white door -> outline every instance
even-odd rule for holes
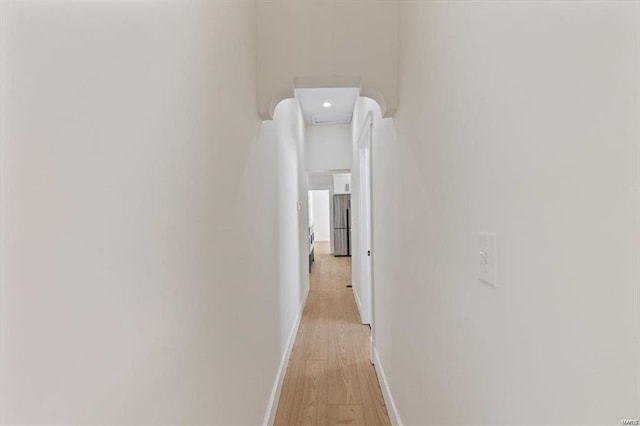
[[[361,251],[360,256],[361,262],[361,278],[363,291],[362,310],[362,322],[371,325],[371,339],[370,356],[373,364],[374,329],[373,272],[372,264],[373,260],[372,233],[372,196],[371,169],[372,129],[373,121],[371,112],[368,113],[359,141],[360,177],[360,213],[361,221],[360,225],[361,243]]]

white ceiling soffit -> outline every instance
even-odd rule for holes
[[[351,121],[356,101],[359,95],[359,88],[297,88],[295,91],[295,96],[298,100],[306,123],[310,125],[337,124],[341,124],[350,123]]]

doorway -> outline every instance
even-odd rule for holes
[[[309,238],[309,271],[311,271],[315,257],[315,242],[325,242],[331,244],[330,202],[330,190],[308,190],[308,208]]]

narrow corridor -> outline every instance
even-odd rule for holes
[[[280,426],[303,425],[389,425],[389,419],[374,368],[369,361],[369,348],[370,328],[361,324],[351,288],[345,287],[351,282],[351,257],[334,257],[329,252],[329,245],[325,242],[316,242],[316,259],[312,268],[309,294],[284,381],[277,412],[275,424]]]

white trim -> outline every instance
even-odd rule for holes
[[[357,292],[355,286],[352,285],[352,287],[353,293],[357,308],[360,319],[360,321],[362,324],[366,324],[363,320],[362,312],[362,308],[360,300]]]
[[[309,288],[307,288],[301,304],[299,312],[291,330],[283,356],[274,382],[263,422],[263,426],[270,426],[274,424],[278,404],[283,383],[286,373],[290,358],[297,334],[299,328],[309,292]]]
[[[391,424],[394,426],[403,426],[403,424],[394,401],[382,366],[375,346],[373,350],[374,356],[374,365],[385,403],[390,419]]]

